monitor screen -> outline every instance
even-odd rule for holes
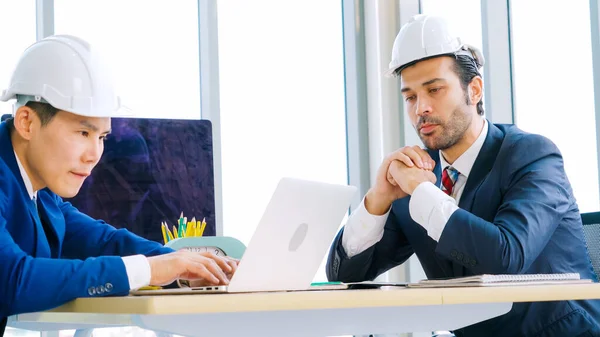
[[[205,236],[215,235],[215,216],[213,162],[211,125],[209,120],[183,120],[128,118],[112,118],[112,131],[106,140],[104,152],[98,164],[86,180],[77,196],[67,200],[81,211],[94,218],[103,220],[117,228],[125,228],[140,236],[163,244],[161,222],[166,222],[172,230],[182,212],[189,222],[194,217],[199,221],[206,220]]]

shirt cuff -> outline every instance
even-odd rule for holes
[[[385,224],[389,215],[391,208],[383,215],[374,215],[369,213],[364,205],[365,200],[364,198],[357,208],[349,218],[344,228],[342,239],[342,245],[348,257],[350,258],[364,251],[376,243],[380,241],[383,236]]]
[[[436,241],[440,241],[439,240],[447,222],[451,216],[458,208],[455,199],[447,195],[440,189],[430,182],[425,182],[418,185],[416,189],[414,190],[409,203],[409,212],[412,219],[426,229],[429,236]]]
[[[125,266],[126,271],[130,287],[130,290],[133,290],[149,285],[151,277],[151,270],[150,265],[146,256],[142,255],[131,255],[133,256],[122,257],[123,262]]]

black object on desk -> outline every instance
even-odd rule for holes
[[[210,120],[185,120],[130,118],[112,118],[112,133],[107,137],[104,152],[99,163],[86,180],[77,196],[68,200],[81,211],[94,218],[103,220],[118,228],[125,228],[143,237],[163,244],[161,222],[165,221],[172,227],[183,213],[191,222],[193,215],[198,220],[206,219],[205,236],[215,236],[215,213],[212,132]]]

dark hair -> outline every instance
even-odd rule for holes
[[[446,55],[451,57],[455,60],[453,68],[454,71],[459,78],[460,83],[462,88],[465,93],[466,98],[468,105],[470,102],[467,91],[468,86],[471,82],[474,77],[477,76],[482,77],[482,75],[480,74],[474,59],[468,56],[464,55]],[[476,108],[479,115],[484,115],[483,98],[481,98],[477,104]],[[412,62],[408,64],[399,68],[394,71],[394,76],[400,76],[401,71],[407,67],[417,62]],[[433,57],[439,57],[438,55]],[[430,57],[426,59],[434,58]],[[423,59],[418,61],[425,60]]]
[[[40,119],[42,128],[46,125],[51,122],[51,120],[55,117],[59,110],[55,108],[49,104],[39,102],[29,101],[24,105],[35,111]],[[15,126],[14,125],[14,117],[11,116],[6,118],[3,115],[3,121],[5,121],[10,129],[10,130],[14,130]]]
[[[468,56],[464,55],[458,55],[454,58],[455,60],[453,69],[459,78],[462,87],[467,97],[467,103],[470,103],[467,91],[467,88],[475,76],[482,77],[478,69],[474,59]],[[484,115],[483,98],[481,98],[477,104],[476,108],[479,115]]]
[[[39,118],[41,122],[42,127],[46,126],[55,117],[59,110],[55,108],[51,105],[47,103],[43,103],[39,102],[29,101],[24,105],[35,111]]]

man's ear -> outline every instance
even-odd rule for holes
[[[468,88],[468,93],[470,101],[474,105],[475,105],[482,99],[483,93],[483,81],[481,77],[479,76],[475,76],[471,81]]]
[[[32,136],[33,127],[40,123],[39,119],[35,111],[29,107],[25,106],[20,106],[15,114],[13,123],[16,131],[21,137],[27,140],[30,140]]]

